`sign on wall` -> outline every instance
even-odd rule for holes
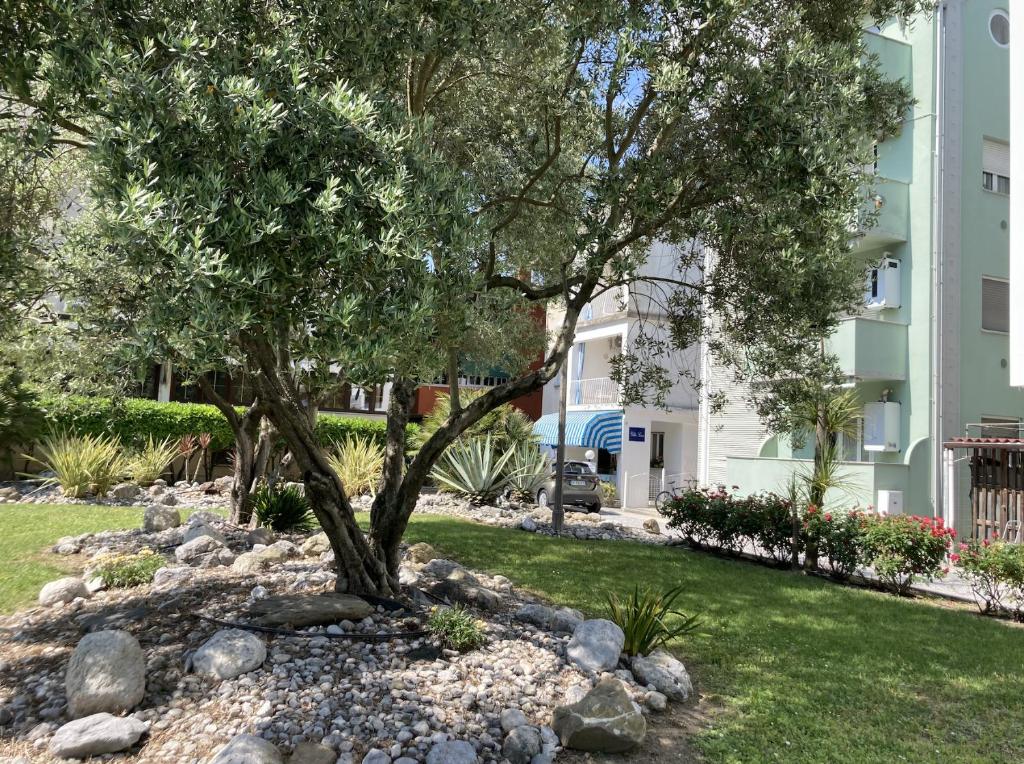
[[[628,440],[631,442],[645,442],[645,427],[628,427]]]

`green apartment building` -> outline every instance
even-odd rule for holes
[[[834,491],[829,499],[836,507],[875,506],[886,511],[944,516],[964,531],[969,527],[969,471],[962,454],[942,448],[952,437],[1018,437],[1024,410],[1024,390],[1010,386],[1009,360],[1010,91],[1010,46],[1022,43],[1010,37],[1010,12],[1024,10],[1007,0],[945,0],[907,25],[894,24],[866,29],[867,44],[889,73],[910,83],[916,100],[899,135],[877,145],[875,192],[871,202],[879,211],[877,226],[859,233],[855,252],[867,272],[864,307],[855,315],[845,317],[830,342],[850,386],[865,406],[860,436],[842,442],[847,488]],[[781,489],[795,470],[807,469],[810,445],[796,452],[786,436],[767,436],[724,370],[705,362],[704,377],[708,389],[728,392],[732,403],[713,416],[704,405],[701,409],[698,478],[704,484],[736,485],[742,493]]]

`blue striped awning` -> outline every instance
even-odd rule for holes
[[[567,411],[566,428],[566,445],[605,449],[610,452],[616,453],[621,452],[623,415],[622,410],[603,410],[599,411]],[[556,447],[558,440],[558,413],[553,413],[541,417],[534,425],[533,431],[539,438],[539,443]]]

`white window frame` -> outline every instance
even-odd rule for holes
[[[1011,185],[1008,164],[1005,169],[1001,167],[996,167],[986,162],[986,144],[996,144],[1005,146],[1009,152],[1009,142],[984,136],[983,140],[982,165],[982,189],[987,192],[1005,196],[1009,196]],[[1005,181],[1005,190],[1001,187]],[[999,170],[1004,170],[1005,174]]]

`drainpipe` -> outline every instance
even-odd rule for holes
[[[946,2],[940,1],[935,4],[935,36],[934,49],[935,71],[932,199],[932,246],[930,328],[931,362],[932,476],[933,511],[937,514],[941,512],[946,522],[952,524],[955,520],[948,515],[943,489],[944,471],[942,442],[944,429],[942,371],[944,333],[943,310],[944,291],[943,286],[943,265],[944,249],[943,234],[944,150],[944,138],[945,36]]]

